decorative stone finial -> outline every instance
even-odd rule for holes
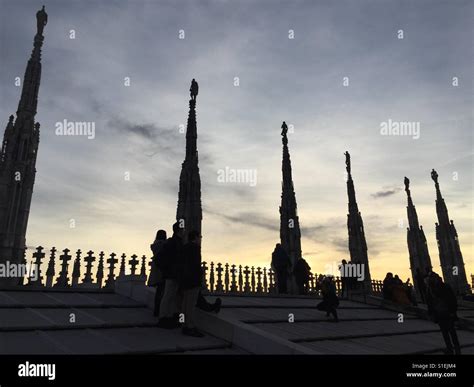
[[[438,173],[433,169],[432,168],[431,176],[432,180],[437,184],[438,184]]]

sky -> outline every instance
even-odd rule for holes
[[[202,260],[268,267],[273,247],[279,240],[279,210],[281,190],[281,121],[291,125],[289,143],[304,255],[315,273],[349,256],[347,242],[347,199],[344,151],[350,151],[357,199],[364,222],[372,279],[382,279],[389,270],[406,279],[410,275],[406,236],[406,195],[403,189],[403,176],[410,177],[412,196],[428,242],[434,270],[440,272],[435,233],[435,188],[429,172],[435,167],[448,209],[457,229],[468,277],[474,272],[473,230],[473,52],[472,1],[224,1],[26,1],[1,0],[0,29],[0,115],[6,123],[17,107],[21,91],[14,78],[23,76],[36,30],[35,12],[45,3],[49,19],[45,31],[37,121],[42,124],[36,178],[27,234],[27,246],[64,249],[150,256],[150,247],[157,229],[164,228],[170,233],[176,214],[179,175],[185,152],[185,138],[182,127],[187,121],[190,80],[194,77],[200,85],[197,101],[198,148],[202,188],[203,222]],[[57,122],[94,122],[96,137],[56,135]],[[419,135],[381,135],[381,125],[390,121],[419,124]],[[257,184],[219,181],[219,171],[227,169],[256,172]]]

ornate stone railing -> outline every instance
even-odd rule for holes
[[[113,289],[117,278],[125,276],[132,276],[146,282],[152,260],[144,255],[140,257],[134,254],[128,257],[125,253],[118,256],[114,252],[107,255],[101,250],[98,255],[91,251],[84,253],[79,249],[74,254],[67,248],[60,253],[55,247],[51,248],[47,258],[44,247],[38,246],[28,263],[33,264],[39,269],[36,279],[25,279],[22,283],[26,286],[34,285],[48,287],[83,287],[101,289]],[[239,293],[254,294],[277,293],[275,274],[271,268],[245,265],[238,265],[226,263],[202,262],[203,288],[210,293]],[[311,294],[318,294],[317,273],[311,273],[307,291]],[[382,289],[382,281],[372,280],[372,292],[379,293]],[[342,288],[342,282],[340,277],[335,277],[335,283],[338,293]]]

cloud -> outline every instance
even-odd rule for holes
[[[249,212],[242,212],[232,215],[220,213],[216,211],[210,210],[204,207],[203,211],[208,214],[216,216],[221,218],[228,222],[234,223],[261,228],[267,230],[274,231],[278,231],[280,227],[280,222],[278,218],[271,218],[261,214]]]
[[[388,197],[393,195],[401,191],[403,189],[400,187],[396,187],[388,189],[380,191],[370,195],[376,199],[381,198]]]

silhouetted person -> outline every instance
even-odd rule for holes
[[[198,84],[193,77],[191,84],[190,91],[191,99],[196,100],[196,98],[198,94],[199,89]]]
[[[291,267],[291,263],[288,255],[279,242],[277,243],[275,248],[272,254],[272,262],[271,262],[275,272],[278,287],[278,291],[281,295],[287,293],[287,285],[289,273],[289,268]]]
[[[331,313],[334,317],[334,321],[339,322],[336,308],[338,307],[339,301],[337,295],[336,287],[332,276],[327,276],[322,280],[321,285],[321,293],[323,297],[323,301],[317,305],[317,309],[321,311],[325,311],[328,318]]]
[[[183,261],[183,238],[184,230],[180,228],[178,223],[173,224],[173,236],[167,240],[162,249],[160,255],[160,266],[165,284],[165,288],[160,307],[160,317],[158,325],[160,327],[170,329],[180,326],[177,319],[181,305],[180,298],[178,294],[179,287],[178,280],[178,274]]]
[[[301,258],[296,262],[293,272],[295,276],[296,283],[298,287],[298,291],[300,295],[304,295],[308,293],[310,274],[311,267],[310,267],[305,259]]]
[[[426,296],[427,300],[428,312],[434,322],[438,324],[442,333],[447,348],[446,353],[451,354],[453,353],[453,345],[455,354],[461,354],[460,346],[454,324],[457,319],[457,300],[453,291],[449,285],[443,282],[440,276],[433,272],[429,274]]]
[[[148,280],[148,286],[152,286],[156,288],[155,296],[154,301],[154,316],[159,316],[160,306],[161,301],[165,286],[165,282],[159,265],[159,254],[163,247],[166,242],[167,236],[165,230],[159,230],[156,235],[154,242],[150,246],[153,253],[151,269],[150,274]]]
[[[403,285],[403,283],[401,279],[400,279],[398,275],[395,275],[394,278],[394,284],[399,285]]]
[[[188,242],[183,249],[183,263],[178,277],[180,286],[183,292],[183,309],[185,321],[182,331],[184,335],[196,337],[203,337],[204,335],[198,331],[195,325],[195,310],[201,286],[202,279],[201,258],[201,235],[196,231],[191,231],[188,236]]]
[[[422,303],[426,303],[426,292],[425,275],[421,272],[420,268],[416,268],[415,278],[417,289],[420,295]]]
[[[347,297],[348,296],[349,284],[350,280],[351,279],[346,276],[346,270],[347,260],[343,259],[340,266],[339,266],[341,281],[341,298],[344,298],[345,293]]]
[[[382,293],[384,299],[387,300],[392,300],[392,292],[394,284],[393,275],[392,273],[388,272],[383,282]]]

